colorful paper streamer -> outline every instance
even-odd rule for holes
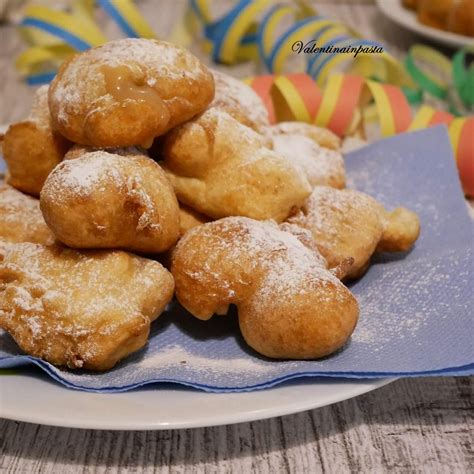
[[[401,63],[384,50],[375,57],[364,50],[375,46],[384,49],[381,44],[361,38],[358,34],[343,24],[317,14],[316,10],[303,0],[276,4],[265,0],[240,0],[227,12],[219,18],[213,18],[210,13],[213,2],[208,0],[191,0],[189,12],[195,19],[193,30],[194,36],[199,28],[196,24],[200,24],[201,36],[206,51],[210,51],[213,61],[225,64],[234,64],[243,59],[256,59],[271,73],[282,73],[288,60],[294,53],[292,45],[307,38],[311,38],[311,44],[329,48],[361,48],[356,58],[349,54],[344,54],[319,52],[308,57],[305,71],[323,85],[329,73],[344,63],[354,63],[353,67],[361,74],[367,77],[373,77],[402,86],[415,87],[412,79]],[[292,19],[290,26],[282,30],[282,26],[288,18]],[[262,17],[257,27],[255,20],[259,13]]]
[[[26,7],[23,19],[20,24],[21,32],[25,39],[31,46],[18,56],[16,66],[25,77],[27,82],[32,85],[47,83],[53,78],[60,64],[68,57],[78,52],[84,51],[107,42],[108,38],[104,35],[94,19],[95,2],[88,0],[74,0],[71,4],[71,9],[68,13],[41,5],[30,5]],[[98,0],[98,4],[121,29],[128,37],[137,37],[154,38],[155,34],[132,1],[128,0]]]
[[[343,24],[321,16],[304,0],[274,4],[271,0],[237,0],[233,7],[219,18],[213,18],[211,11],[214,2],[210,0],[190,0],[186,13],[170,35],[174,42],[188,44],[200,32],[204,48],[217,63],[233,64],[238,61],[252,59],[264,65],[270,74],[283,74],[288,59],[295,55],[292,44],[310,38],[310,44],[321,48],[382,47],[382,45],[362,38],[355,32]],[[414,45],[409,52],[403,65],[386,51],[379,54],[359,53],[355,59],[351,54],[330,53],[322,51],[306,55],[306,73],[315,79],[320,87],[324,86],[330,75],[343,66],[346,73],[401,87],[411,104],[422,102],[424,92],[440,99],[449,99],[448,109],[456,115],[465,115],[474,104],[474,67],[465,68],[466,50],[459,51],[452,61],[434,49],[421,45]],[[78,51],[82,51],[107,41],[94,19],[94,0],[74,0],[71,5],[71,12],[67,13],[43,6],[31,5],[25,10],[25,16],[21,24],[23,34],[32,46],[17,59],[17,67],[30,83],[38,84],[42,80],[47,81],[65,58]],[[97,5],[130,37],[155,38],[154,32],[131,0],[98,0]],[[440,77],[429,72],[434,66],[445,76]],[[291,25],[282,29],[282,25],[290,17]],[[420,66],[420,62],[428,64],[428,69]],[[452,85],[445,79],[452,75]],[[263,18],[258,24],[256,20],[259,15]],[[450,88],[456,94],[449,94]]]
[[[328,128],[341,137],[348,135],[354,127],[354,117],[365,117],[370,120],[377,120],[380,126],[381,135],[385,137],[404,132],[432,126],[443,123],[447,126],[465,192],[474,197],[474,117],[458,117],[443,111],[424,105],[414,114],[406,97],[401,89],[392,85],[379,83],[356,76],[337,74],[330,76],[323,91],[308,74],[264,75],[264,86],[262,88],[262,77],[248,78],[247,82],[262,99],[267,106],[272,123],[280,121],[302,121]]]
[[[447,124],[466,193],[474,196],[474,162],[473,117],[458,117],[468,114],[474,105],[474,66],[466,67],[466,55],[474,51],[473,47],[461,50],[451,60],[434,49],[421,45],[414,45],[409,51],[404,64],[398,61],[386,51],[379,54],[361,53],[355,58],[350,54],[322,51],[306,54],[305,73],[284,74],[286,64],[295,53],[291,47],[295,42],[310,39],[310,45],[326,48],[372,48],[382,46],[363,38],[345,25],[319,15],[306,0],[278,3],[268,0],[239,0],[219,18],[212,17],[212,0],[190,0],[186,13],[170,35],[174,42],[187,45],[199,35],[203,46],[214,61],[229,64],[251,59],[264,66],[270,74],[253,78],[248,81],[264,101],[272,121],[299,120],[327,127],[341,136],[354,133],[363,121],[377,121],[384,136],[443,123]],[[62,61],[74,53],[105,43],[107,39],[94,20],[95,4],[94,0],[74,0],[68,13],[43,6],[29,5],[21,25],[22,34],[31,46],[17,58],[16,66],[30,84],[49,83]],[[155,38],[155,33],[131,0],[98,0],[97,5],[130,37]],[[411,106],[421,104],[426,94],[444,102],[448,111],[436,110],[426,105],[420,107],[414,116]],[[343,66],[345,74],[338,72]]]

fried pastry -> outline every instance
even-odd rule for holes
[[[418,238],[420,233],[420,222],[417,214],[410,210],[403,207],[399,207],[390,212],[383,209],[382,214],[382,218],[384,222],[384,228],[383,233],[376,250],[380,252],[402,252],[407,251],[411,248]]]
[[[180,203],[179,207],[180,225],[180,229],[179,233],[181,238],[188,230],[210,221],[211,219],[187,206]]]
[[[135,145],[151,146],[153,138],[188,120],[205,109],[214,98],[214,84],[212,74],[198,59],[185,49],[163,41],[147,39],[124,39],[110,42],[77,55],[63,64],[51,85],[49,93],[49,102],[54,128],[75,143],[97,147],[123,147]]]
[[[80,145],[74,144],[68,151],[64,156],[64,160],[69,160],[79,158],[87,153],[98,151],[105,151],[116,155],[125,156],[131,156],[144,155],[143,151],[136,147],[114,148],[102,149],[104,148],[97,148]]]
[[[291,233],[281,230],[272,222],[262,222],[243,217],[228,217],[191,229],[178,243],[172,255],[172,273],[175,279],[177,299],[196,318],[207,320],[214,314],[225,314],[232,303],[237,306],[240,329],[247,344],[261,354],[271,358],[288,359],[314,359],[330,354],[343,346],[350,336],[357,322],[359,311],[357,301],[351,293],[326,267],[326,262],[314,248],[305,246],[302,240]]]
[[[22,243],[6,247],[0,262],[0,327],[9,332],[23,351],[30,355],[38,357],[55,365],[99,371],[110,369],[120,360],[146,345],[151,321],[155,320],[173,296],[174,283],[171,274],[157,262],[138,257],[122,251],[78,251],[57,246],[43,246],[38,244]]]
[[[312,186],[325,185],[340,189],[345,187],[345,174],[344,161],[341,153],[338,151],[322,147],[306,136],[294,134],[285,134],[273,134],[273,148],[275,152],[285,157],[301,170],[307,176],[308,180]]]
[[[356,278],[362,275],[368,267],[370,258],[376,250],[391,251],[407,251],[418,238],[420,227],[418,216],[413,212],[403,208],[398,208],[391,212],[386,211],[379,202],[367,194],[350,189],[340,190],[324,186],[320,186],[315,188],[303,207],[293,216],[289,218],[288,222],[301,226],[311,231],[320,252],[327,260],[330,267],[336,266],[349,257],[354,258],[354,263],[346,278]]]
[[[15,243],[16,242],[30,242],[48,245],[54,243],[54,236],[46,224],[39,207],[39,200],[24,194],[9,185],[4,184],[0,184],[0,241]]]
[[[212,219],[196,211],[191,208],[180,203],[179,208],[180,223],[179,236],[180,238],[184,235],[191,229],[201,225],[212,220]],[[171,256],[175,246],[173,246],[165,252],[160,254],[157,258],[158,260],[165,268],[170,269],[171,267]]]
[[[404,2],[406,7],[416,10],[417,15],[417,19],[420,23],[428,26],[462,35],[474,37],[474,0],[420,0],[416,2]]]
[[[179,209],[175,194],[162,169],[151,159],[143,155],[129,156],[122,156],[102,151],[95,151],[83,155],[78,158],[64,161],[54,169],[46,181],[40,197],[40,205],[46,222],[59,241],[73,248],[120,248],[136,252],[153,253],[163,252],[171,247],[179,238]]]
[[[243,82],[219,71],[212,70],[215,84],[215,96],[211,106],[223,109],[237,120],[247,126],[259,132],[260,132],[270,125],[269,121],[268,112],[263,102],[253,89]]]
[[[341,142],[340,138],[328,129],[302,122],[281,122],[266,129],[266,133],[270,135],[270,136],[293,135],[305,136],[321,147],[330,149],[331,150],[339,151],[341,147]]]
[[[197,118],[171,131],[164,139],[163,155],[164,159],[163,166],[173,186],[179,201],[200,212],[215,219],[228,216],[239,215],[259,219],[274,219],[280,222],[286,218],[294,207],[301,206],[311,191],[311,187],[305,175],[287,160],[266,147],[266,138],[240,123],[223,110],[213,107]]]
[[[38,197],[46,178],[55,166],[62,160],[65,153],[71,145],[64,137],[52,130],[48,102],[48,86],[42,86],[36,92],[32,109],[30,115],[26,120],[10,125],[4,136],[3,145],[3,155],[8,168],[7,183],[21,191]]]

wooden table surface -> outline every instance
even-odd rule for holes
[[[285,472],[306,473],[381,472],[466,473],[474,470],[474,456],[472,445],[473,378],[436,377],[401,379],[371,393],[324,408],[274,419],[221,427],[187,430],[143,432],[77,430],[34,425],[0,419],[0,472],[18,473],[135,472]],[[405,31],[401,31],[378,13],[376,7],[367,2],[357,3],[318,4],[320,11],[341,19],[357,28],[368,37],[382,40],[394,54],[402,54],[411,43],[420,39]],[[29,109],[32,90],[20,82],[12,65],[13,59],[22,47],[13,27],[2,25],[0,29],[0,123],[7,123],[24,117]],[[162,0],[159,5],[167,14],[156,15],[156,1],[142,0],[139,4],[154,28],[162,37],[166,37],[176,17],[184,7],[183,0]],[[244,65],[231,71],[238,76],[254,73],[251,65]],[[116,33],[112,25],[105,21],[104,30],[112,35]]]

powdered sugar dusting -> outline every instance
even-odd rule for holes
[[[211,372],[215,374],[223,373],[246,373],[263,374],[272,370],[268,364],[259,363],[257,359],[244,358],[224,359],[216,359],[208,358],[188,352],[182,347],[175,345],[166,348],[148,357],[146,357],[136,364],[136,369],[171,368],[182,368],[186,370],[198,370],[202,372]]]
[[[39,200],[24,194],[8,185],[2,184],[0,187],[0,239],[12,242],[16,242],[27,241],[48,244],[52,243],[54,239],[43,218],[39,205]]]
[[[223,109],[218,107],[210,107],[200,118],[197,123],[202,124],[213,124],[213,128],[215,128],[215,133],[216,139],[221,139],[227,141],[232,147],[233,141],[238,137],[238,143],[240,147],[244,144],[259,147],[263,146],[266,142],[262,136],[249,127],[235,121],[229,113]],[[192,127],[192,122],[190,124]]]
[[[156,380],[174,381],[213,391],[239,391],[266,387],[292,376],[309,373],[329,376],[366,377],[430,374],[467,372],[466,364],[472,364],[472,336],[468,329],[472,324],[472,223],[467,228],[464,204],[461,198],[455,173],[447,173],[452,167],[448,141],[444,136],[438,141],[436,129],[428,129],[414,139],[412,134],[405,134],[369,147],[347,161],[355,185],[391,206],[401,204],[408,205],[419,212],[424,226],[420,240],[409,254],[387,257],[377,256],[365,277],[351,285],[361,304],[361,318],[348,347],[330,357],[316,361],[272,362],[255,358],[230,331],[212,332],[221,320],[215,318],[207,324],[198,324],[178,307],[162,327],[159,322],[145,352],[127,360],[115,370],[102,374],[80,373],[70,374],[48,366],[48,374],[52,372],[66,384],[87,390],[121,391],[131,389]],[[222,365],[231,366],[233,359],[251,358],[258,363],[271,365],[268,373],[257,371],[201,370],[191,360],[196,357],[223,360]],[[155,353],[176,352],[175,357],[185,357],[175,365],[156,366],[143,362],[147,367],[137,370],[141,357],[152,358]],[[20,361],[18,349],[3,336],[0,340],[0,359],[14,364]],[[447,165],[441,169],[436,168],[443,163]]]
[[[37,126],[44,129],[50,129],[50,114],[48,102],[48,95],[49,85],[43,85],[36,90],[34,96],[33,101],[32,108],[29,115],[27,120],[34,123]]]
[[[264,137],[249,127],[237,121],[225,110],[219,107],[210,107],[195,120],[190,121],[182,126],[188,129],[192,133],[200,128],[213,130],[214,140],[214,148],[223,149],[239,148],[235,151],[241,154],[243,150],[249,151],[243,157],[241,161],[241,166],[245,166],[268,155],[271,151],[266,147],[267,143]]]
[[[269,121],[267,109],[258,95],[247,85],[241,81],[216,70],[212,70],[215,82],[215,97],[210,107],[218,107],[232,109],[240,111],[246,117],[258,127],[264,127],[269,125]]]
[[[303,172],[312,186],[325,185],[340,187],[344,187],[345,177],[344,162],[342,156],[339,152],[318,146],[314,141],[309,138],[302,135],[289,134],[273,135],[273,143],[274,151],[286,158]]]
[[[0,263],[0,325],[11,332],[23,347],[35,347],[34,352],[47,359],[57,357],[58,351],[71,367],[80,367],[86,361],[97,355],[105,357],[113,342],[107,339],[119,336],[124,326],[126,334],[133,326],[137,331],[156,316],[141,308],[144,304],[151,309],[165,303],[172,295],[171,276],[157,263],[117,251],[81,252],[54,246],[50,247],[26,243],[8,246]]]
[[[258,293],[254,299],[264,304],[277,298],[290,297],[307,292],[309,287],[303,283],[309,280],[319,284],[324,284],[328,282],[339,283],[337,279],[325,268],[325,262],[316,250],[307,248],[294,234],[276,229],[270,224],[258,224],[250,223],[249,251],[259,256],[260,264],[265,261],[265,276],[260,283]],[[328,294],[328,299],[334,295]]]
[[[194,238],[194,234],[198,233],[201,239],[209,238],[209,243],[213,249],[213,259],[205,262],[201,269],[193,269],[192,278],[196,280],[209,281],[209,275],[213,276],[213,284],[226,291],[231,299],[242,283],[258,278],[253,300],[258,304],[268,304],[273,300],[280,298],[293,297],[297,294],[302,294],[317,285],[323,285],[329,282],[339,285],[339,281],[326,269],[325,261],[314,248],[308,248],[293,234],[280,230],[276,224],[270,221],[262,222],[242,217],[229,217],[190,230],[178,244],[178,248],[185,246],[187,241]],[[230,281],[219,273],[221,258],[242,266],[241,276],[236,268],[236,281]],[[189,260],[194,260],[195,249],[189,244],[186,249]],[[333,298],[334,294],[328,294],[328,298]]]
[[[102,179],[104,173],[111,173],[117,180],[120,176],[111,168],[107,162],[107,155],[100,152],[92,152],[86,156],[84,160],[78,161],[66,161],[59,165],[55,172],[54,177],[61,173],[61,182],[58,186],[63,189],[74,189],[78,194],[85,195],[89,194],[97,182]]]
[[[324,241],[324,245],[329,248],[335,247],[339,244],[341,229],[335,226],[336,223],[350,229],[354,226],[361,227],[363,224],[362,220],[364,216],[374,221],[378,220],[380,224],[379,231],[381,235],[383,221],[381,212],[375,220],[373,216],[383,209],[371,196],[350,189],[340,190],[325,186],[316,186],[304,205],[302,212],[293,217],[290,217],[288,221],[298,225],[302,225],[312,231],[313,235],[319,235],[320,239]],[[345,222],[345,220],[349,215],[353,219],[358,218],[358,220]]]
[[[39,203],[37,199],[25,194],[6,184],[0,184],[0,203],[1,209],[7,212],[19,212],[19,208],[22,207],[31,211],[38,208]],[[2,215],[2,219],[4,218]]]
[[[92,108],[100,96],[106,95],[104,79],[101,69],[105,64],[112,67],[124,66],[129,67],[132,73],[142,75],[146,84],[153,88],[156,84],[157,77],[186,81],[190,84],[203,76],[205,69],[199,60],[185,49],[167,42],[140,38],[129,38],[110,42],[90,50],[77,56],[69,62],[61,77],[61,81],[55,82],[53,98],[58,107],[58,119],[66,122],[68,112],[79,113],[83,104],[90,104]]]
[[[310,139],[316,144],[322,147],[338,151],[340,150],[341,143],[339,137],[328,129],[319,127],[314,125],[302,122],[293,121],[291,122],[281,122],[271,126],[264,131],[271,137],[281,135],[296,135],[303,136]]]
[[[218,107],[211,107],[202,115],[200,120],[207,122],[215,122],[214,126],[216,139],[224,141],[221,148],[238,147],[235,152],[240,154],[241,159],[237,166],[239,169],[254,166],[256,161],[273,159],[286,167],[291,168],[292,172],[296,172],[300,183],[308,183],[308,179],[306,171],[300,166],[295,166],[295,164],[280,154],[269,148],[271,146],[265,137],[251,128],[243,124],[238,122],[225,110]]]
[[[388,265],[383,272],[377,272],[377,285],[365,286],[363,291],[358,292],[358,298],[362,311],[360,323],[354,332],[352,338],[353,342],[369,345],[374,353],[383,352],[385,344],[401,344],[401,339],[411,339],[414,343],[419,344],[419,334],[427,330],[434,324],[433,317],[442,320],[449,318],[453,305],[469,304],[464,293],[459,292],[455,282],[460,281],[467,283],[471,269],[465,267],[460,270],[455,278],[447,272],[444,263],[447,256],[455,267],[463,267],[460,263],[464,257],[460,258],[451,249],[446,256],[442,256],[429,261],[424,260],[422,264],[423,272],[417,271],[418,262],[411,262],[401,270],[397,265],[393,269]],[[450,297],[441,301],[433,308],[432,296],[432,287],[443,288]],[[407,286],[416,297],[417,301],[416,305],[406,305]],[[384,295],[383,302],[379,296],[381,288],[391,288]],[[397,308],[396,318],[386,316],[391,314],[392,308]]]
[[[105,192],[107,187],[113,184],[117,190],[125,184],[126,177],[120,174],[117,164],[111,160],[120,160],[121,157],[102,151],[94,151],[83,155],[79,158],[66,160],[57,165],[48,177],[44,185],[42,193],[42,199],[52,200],[56,203],[64,202],[69,203],[72,196],[75,198],[86,198],[97,192]]]

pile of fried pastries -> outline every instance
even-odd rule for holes
[[[73,57],[64,63],[50,86],[39,87],[29,118],[10,126],[3,137],[3,155],[9,169],[0,190],[0,327],[7,331],[25,353],[69,369],[106,370],[147,343],[151,323],[160,315],[174,296],[190,314],[204,321],[215,315],[226,315],[231,305],[237,306],[240,330],[246,343],[259,354],[274,359],[317,359],[343,348],[357,324],[359,313],[358,302],[343,282],[363,276],[374,253],[408,251],[419,235],[419,217],[402,207],[387,211],[377,200],[364,193],[345,188],[345,168],[339,138],[327,130],[303,123],[289,122],[270,125],[264,103],[245,83],[208,68],[187,50],[159,40],[128,39],[111,42]]]

